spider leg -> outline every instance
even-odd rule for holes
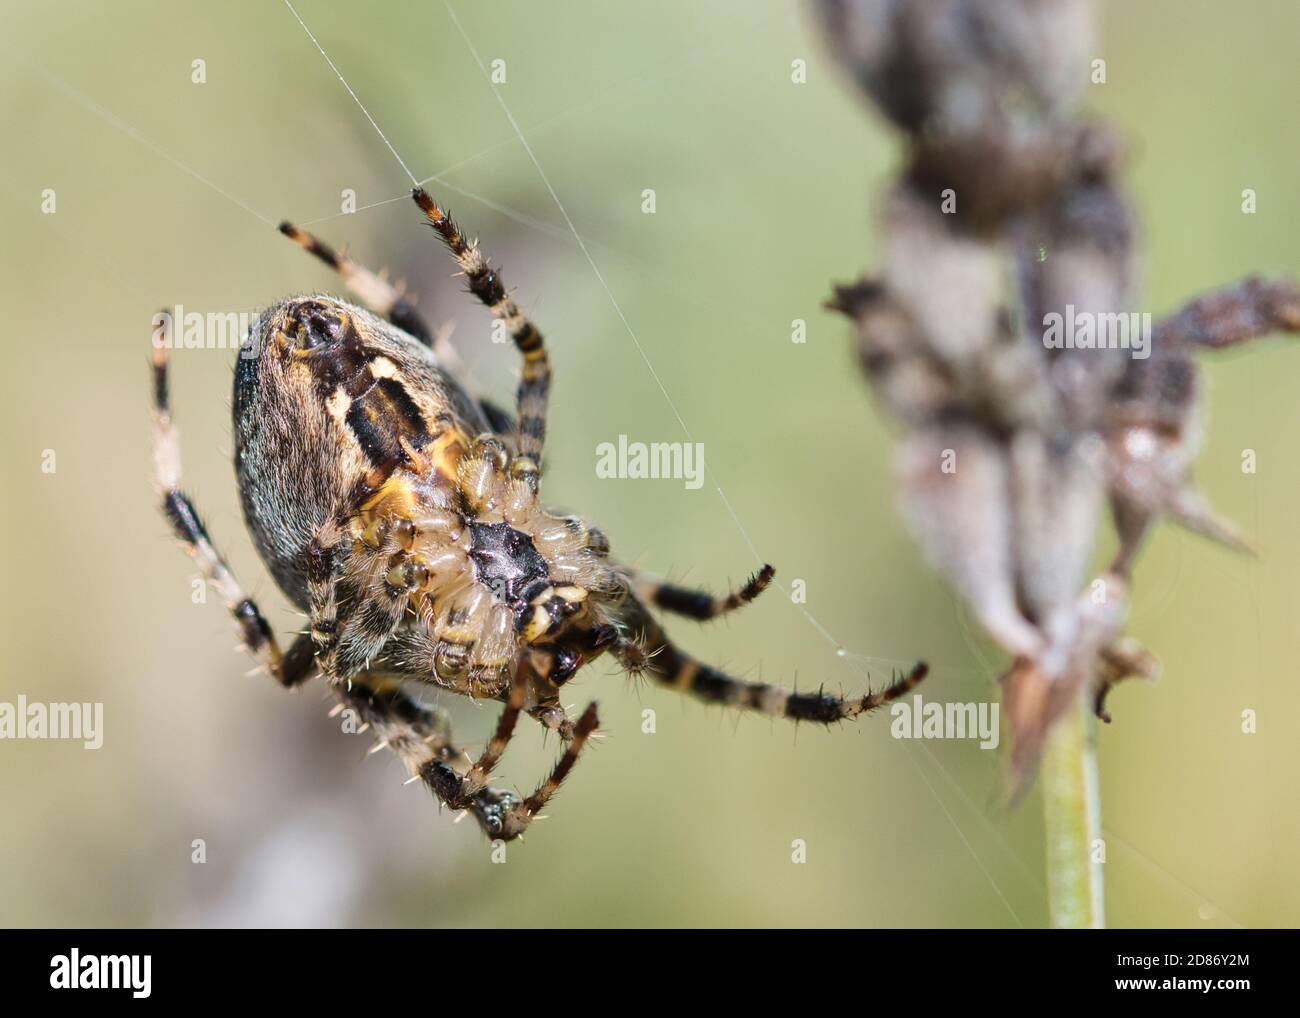
[[[444,710],[415,701],[404,688],[402,677],[380,672],[364,672],[354,677],[350,683],[336,685],[335,691],[341,703],[357,710],[360,720],[371,725],[378,742],[398,755],[413,773],[418,772],[419,766],[433,758],[449,762],[461,758],[461,750],[452,743],[450,718]]]
[[[403,620],[407,604],[405,593],[393,590],[384,582],[385,555],[380,554],[388,545],[373,549],[365,546],[365,538],[354,543],[341,521],[350,514],[345,513],[318,528],[305,551],[310,626],[308,633],[313,646],[317,665],[328,680],[336,684],[370,668],[370,664]],[[354,565],[361,573],[346,574]]]
[[[415,704],[400,687],[402,676],[366,672],[350,681],[349,687],[336,686],[337,694],[375,728],[380,742],[398,753],[414,777],[419,776],[441,802],[456,810],[469,810],[489,837],[509,841],[519,836],[558,790],[598,723],[596,705],[590,703],[573,728],[573,736],[547,779],[526,799],[486,785],[488,777],[512,738],[533,674],[525,664],[517,670],[511,692],[495,730],[480,756],[463,775],[451,765],[462,755],[450,743],[450,724],[445,715]],[[384,675],[383,696],[377,694],[378,675]],[[417,724],[424,725],[424,731],[412,731]]]
[[[574,675],[584,662],[582,656],[555,652],[555,648],[534,649],[523,658],[531,670],[530,695],[526,712],[548,732],[555,732],[563,744],[571,743],[575,732],[575,724],[560,701],[560,689]]]
[[[188,496],[181,491],[181,459],[179,434],[173,422],[169,395],[167,350],[156,346],[153,355],[153,416],[155,479],[161,498],[161,509],[186,551],[196,563],[204,579],[220,593],[239,628],[246,646],[277,681],[286,686],[293,686],[308,678],[313,670],[311,656],[306,652],[311,645],[296,641],[287,656],[281,650],[268,624],[254,601],[247,596],[231,571],[214,547],[197,511]]]
[[[571,742],[574,734],[575,724],[559,701],[558,694],[549,694],[542,697],[539,702],[528,708],[527,713],[545,729],[556,733],[564,744]]]
[[[768,586],[775,573],[773,566],[764,565],[761,570],[753,575],[742,587],[723,596],[714,595],[706,591],[696,590],[676,586],[658,577],[635,570],[627,570],[638,598],[645,604],[652,604],[666,611],[702,621],[710,620],[744,607],[758,597]]]
[[[471,798],[484,788],[492,770],[496,766],[513,736],[529,687],[529,669],[521,665],[518,669],[511,691],[494,732],[481,754],[461,779],[461,796]]]
[[[450,764],[461,756],[450,744],[450,724],[443,715],[432,738],[424,737],[424,749],[414,745],[394,718],[399,712],[412,710],[411,701],[399,688],[403,680],[422,677],[411,671],[389,672],[390,650],[385,650],[375,672],[365,672],[351,680],[350,689],[335,685],[338,695],[354,706],[356,697],[364,698],[366,710],[361,712],[385,743],[398,753],[412,775],[418,775],[441,802],[455,810],[469,810],[487,836],[508,841],[520,836],[567,777],[598,721],[595,703],[590,703],[578,719],[550,776],[525,800],[485,784],[510,741],[536,675],[526,661],[517,668],[511,690],[492,737],[471,767],[462,775]],[[374,675],[384,675],[391,692],[385,714],[377,714],[373,689]]]
[[[308,634],[311,640],[317,665],[331,683],[337,682],[340,633],[339,579],[350,550],[337,523],[332,523],[321,528],[308,544],[306,558],[306,568],[310,625]]]
[[[419,778],[441,802],[454,809],[469,811],[489,838],[510,838],[516,835],[506,833],[508,812],[520,803],[514,794],[484,785],[471,794],[466,795],[462,776],[451,765],[463,755],[452,743],[450,721],[445,712],[416,702],[402,688],[401,678],[378,673],[363,673],[347,683],[334,687],[340,701],[356,711],[376,735],[378,745],[387,747],[397,755],[414,778]]]
[[[813,721],[828,724],[871,712],[906,694],[923,680],[928,672],[928,666],[921,662],[885,689],[848,700],[824,692],[798,693],[779,687],[736,679],[693,658],[675,645],[641,602],[630,594],[624,604],[623,631],[611,650],[629,672],[647,673],[659,683],[710,702],[798,721]]]
[[[518,837],[538,815],[540,811],[553,796],[572,769],[588,740],[596,730],[598,722],[597,704],[593,701],[586,708],[574,726],[573,735],[549,776],[538,788],[521,803],[513,804],[504,812],[502,838],[508,840]]]
[[[347,604],[346,617],[339,622],[339,633],[334,663],[338,677],[344,678],[369,668],[371,660],[379,656],[388,641],[408,617],[410,599],[405,590],[392,586],[393,582],[410,569],[410,563],[398,557],[372,551],[368,548],[356,550],[362,564],[360,574],[350,573],[345,583],[353,585],[359,593]]]
[[[542,334],[508,295],[497,271],[492,268],[474,243],[467,241],[448,213],[439,207],[423,189],[417,187],[412,193],[414,199],[454,256],[468,280],[469,289],[508,330],[523,359],[522,376],[517,395],[517,432],[520,457],[539,468],[544,441],[551,372]],[[532,486],[536,488],[538,477],[536,469],[528,475]]]
[[[358,674],[375,670],[427,682],[443,650],[461,651],[468,662],[473,652],[460,644],[417,629],[402,629],[410,607],[411,574],[416,561],[402,553],[399,541],[368,526],[357,541],[349,539],[342,524],[332,523],[320,528],[307,549],[307,581],[311,619],[310,634],[315,643],[318,665],[331,683],[349,681]],[[470,697],[476,695],[475,675],[465,674],[459,682],[444,675],[440,674],[438,684]]]
[[[318,671],[315,642],[309,633],[299,633],[282,656],[280,671],[274,676],[286,687],[294,687],[313,677]]]
[[[345,255],[341,254],[312,234],[286,221],[279,225],[280,232],[335,271],[348,289],[365,307],[382,316],[428,346],[435,346],[435,335],[415,309],[413,304],[402,295],[398,288],[378,274],[356,263]]]

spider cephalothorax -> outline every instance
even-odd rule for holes
[[[356,710],[444,803],[471,811],[491,837],[517,837],[555,791],[597,725],[594,703],[574,722],[559,703],[559,689],[586,663],[609,651],[623,667],[708,700],[791,718],[831,723],[875,709],[913,687],[926,673],[921,664],[884,691],[849,700],[821,693],[799,693],[731,678],[689,657],[669,640],[647,605],[705,620],[747,604],[767,586],[774,572],[766,565],[740,590],[721,598],[672,586],[614,562],[605,535],[578,517],[550,512],[537,499],[550,370],[541,335],[508,296],[495,272],[426,193],[416,190],[415,199],[459,263],[471,290],[507,328],[524,360],[515,418],[467,392],[448,370],[452,359],[393,287],[287,223],[281,230],[334,268],[368,309],[320,294],[287,300],[258,316],[239,354],[234,383],[235,462],[244,514],[257,548],[282,590],[310,619],[309,629],[282,655],[266,622],[217,556],[188,500],[179,490],[179,454],[167,398],[165,349],[155,350],[157,461],[165,511],[183,541],[230,604],[247,642],[284,685],[295,685],[319,671],[332,683],[345,708]],[[486,785],[523,711],[559,734],[567,748],[549,779],[525,800]],[[506,702],[496,733],[470,769],[460,772],[446,717],[405,692],[405,683],[424,683],[472,697]]]

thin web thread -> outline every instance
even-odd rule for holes
[[[388,148],[414,186],[418,186],[417,179],[354,91],[289,0],[282,0],[301,26],[326,62]]]
[[[105,121],[112,126],[264,223],[269,226],[275,225],[273,220],[257,211],[160,147],[132,125],[89,98],[53,73],[30,61],[20,58],[25,64],[33,69],[69,98]]]

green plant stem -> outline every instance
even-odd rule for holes
[[[1104,891],[1101,861],[1103,857],[1099,777],[1097,769],[1095,719],[1087,699],[1082,697],[1076,707],[1055,726],[1044,755],[1040,775],[1044,811],[1049,917],[1053,928],[1102,928],[1104,924]]]

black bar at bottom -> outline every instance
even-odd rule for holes
[[[458,930],[309,931],[31,930],[0,933],[0,984],[5,1002],[96,1007],[109,1001],[134,1006],[275,1002],[389,1007],[399,1003],[444,1010],[448,1008],[517,1010],[543,1002],[604,1010],[651,999],[702,1006],[712,1001],[733,1010],[741,1001],[788,994],[814,1008],[827,1003],[826,994],[848,992],[868,1006],[877,987],[896,1002],[988,1004],[1007,995],[1045,1007],[1055,998],[1073,1003],[1102,999],[1166,997],[1184,1003],[1196,997],[1224,1005],[1246,997],[1295,1001],[1297,935],[1296,931],[752,931],[536,931]]]

